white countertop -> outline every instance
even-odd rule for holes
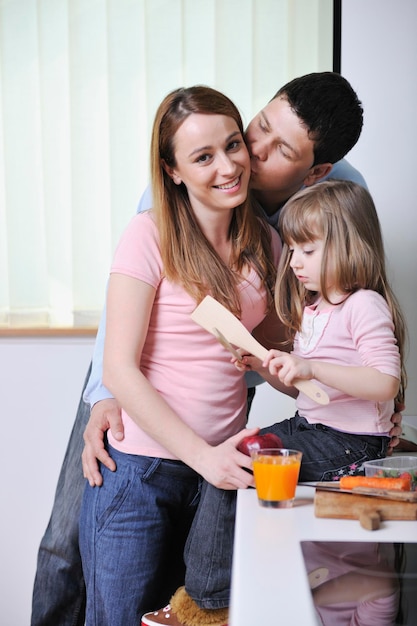
[[[358,520],[323,519],[315,517],[313,503],[314,489],[298,486],[293,509],[271,509],[261,507],[257,501],[256,490],[239,490],[237,507],[229,626],[277,626],[281,624],[287,626],[316,626],[319,622],[316,617],[300,544],[301,541],[336,541],[417,542],[417,521],[383,521],[377,531],[363,530]]]

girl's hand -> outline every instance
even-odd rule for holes
[[[304,359],[276,350],[270,350],[262,365],[269,370],[269,373],[274,376],[277,376],[282,383],[287,386],[292,386],[295,379],[301,379],[308,380],[314,377],[313,372],[313,361]]]

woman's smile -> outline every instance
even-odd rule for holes
[[[241,187],[240,186],[241,176],[237,176],[233,181],[219,185],[215,185],[214,187],[221,190],[228,191],[234,191]]]

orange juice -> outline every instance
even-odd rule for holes
[[[282,501],[291,501],[294,497],[299,474],[302,453],[296,451],[277,449],[275,450],[264,450],[255,451],[253,455],[253,469],[257,494],[260,502],[270,503]]]

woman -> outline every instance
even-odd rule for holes
[[[190,314],[208,292],[228,308],[252,331],[262,322],[274,337],[273,289],[280,246],[276,232],[254,213],[247,198],[251,162],[243,138],[243,126],[238,110],[226,96],[208,87],[199,86],[172,92],[161,103],[154,122],[151,147],[151,168],[154,209],[136,216],[126,230],[115,253],[108,288],[103,381],[123,408],[125,439],[118,443],[109,432],[108,443],[118,468],[113,474],[103,466],[103,485],[99,490],[86,485],[80,520],[80,544],[87,590],[87,625],[136,626],[145,611],[166,601],[184,578],[183,549],[198,500],[201,477],[224,490],[251,486],[250,460],[236,450],[236,445],[249,431],[243,431],[246,418],[246,388],[242,373],[232,365],[230,355],[214,338],[191,320]]]

